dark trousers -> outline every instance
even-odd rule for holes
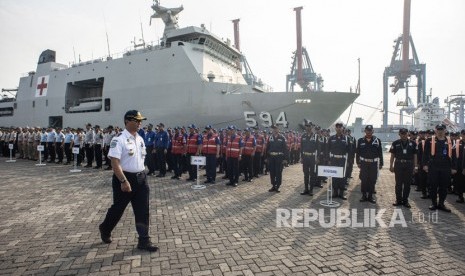
[[[47,160],[49,155],[49,151],[47,142],[41,142],[40,144],[44,147],[43,156],[43,160],[45,161]]]
[[[56,153],[58,158],[58,162],[63,162],[64,154],[64,148],[62,147],[62,143],[56,143]]]
[[[395,180],[396,184],[395,185],[396,201],[405,203],[408,202],[408,199],[411,187],[413,172],[413,161],[407,163],[395,162],[394,172],[395,174]]]
[[[98,144],[97,144],[95,145],[94,146],[94,150],[96,162],[96,166],[100,168],[102,167],[102,145]]]
[[[186,161],[188,165],[187,166],[189,174],[189,179],[193,179],[191,180],[197,179],[197,166],[195,165],[191,165],[191,157],[196,155],[192,154],[187,154],[187,159]]]
[[[173,158],[173,164],[174,176],[176,177],[180,177],[182,173],[183,159],[183,158],[182,154],[172,154]]]
[[[93,148],[91,144],[85,144],[85,152],[87,160],[87,166],[92,166],[93,161],[94,157],[94,153]]]
[[[262,164],[262,156],[261,152],[256,152],[253,158],[253,167],[254,177],[258,177],[260,175],[258,174],[263,174],[263,168],[261,162]]]
[[[253,166],[253,156],[249,155],[243,155],[242,158],[243,165],[242,166],[245,179],[248,180],[252,179],[254,175]]]
[[[68,163],[70,163],[72,159],[71,156],[72,152],[71,151],[70,143],[65,143],[64,146],[64,151],[66,156],[67,162]]]
[[[463,196],[464,191],[465,193],[465,177],[462,173],[461,169],[460,168],[454,176],[454,189],[455,191],[461,199]]]
[[[346,182],[345,173],[345,165],[346,159],[344,158],[336,158],[332,157],[330,163],[331,161],[331,166],[340,167],[344,168],[344,177],[341,178],[335,177],[332,178],[333,194],[335,196],[341,196],[343,195]]]
[[[419,168],[418,175],[419,175],[418,180],[418,188],[421,190],[422,194],[422,195],[426,196],[429,191],[430,187],[429,189],[427,178],[427,173],[422,169],[424,168]]]
[[[315,156],[303,156],[302,159],[302,164],[304,176],[304,192],[312,192],[314,187],[317,183],[316,160],[315,162]]]
[[[227,160],[227,170],[228,170],[227,174],[230,181],[230,183],[235,184],[233,183],[238,183],[239,177],[239,162],[238,158],[228,157]]]
[[[103,153],[105,161],[105,165],[110,165],[111,167],[111,163],[109,157],[108,159],[109,147],[108,145],[105,145],[103,149]]]
[[[271,184],[274,188],[278,189],[281,185],[282,181],[282,177],[283,165],[284,155],[277,155],[275,156],[270,156],[268,159],[268,165],[270,174]]]
[[[172,171],[174,166],[173,165],[174,161],[173,160],[173,154],[171,152],[171,148],[169,148],[168,150],[167,148],[166,161],[168,167],[168,171],[170,172]]]
[[[433,206],[434,205],[438,205],[438,194],[439,196],[439,205],[443,205],[447,195],[447,188],[450,184],[451,178],[451,169],[446,167],[446,168],[442,167],[438,168],[433,166],[429,166],[428,176],[428,180],[430,187],[430,191],[429,191]]]
[[[55,143],[53,142],[47,142],[48,146],[47,147],[48,149],[48,153],[50,157],[50,161],[54,162],[56,158],[55,147]]]
[[[206,159],[206,169],[207,181],[215,181],[216,177],[216,167],[217,161],[216,154],[207,154],[205,155]]]
[[[135,217],[135,225],[140,239],[145,239],[149,237],[149,198],[150,190],[146,180],[146,174],[143,172],[138,175],[137,174],[124,172],[127,179],[131,186],[132,192],[123,192],[121,189],[121,183],[114,174],[112,181],[113,195],[113,205],[109,208],[105,218],[101,225],[102,231],[110,234],[121,218],[128,204],[131,203]]]
[[[147,153],[145,159],[145,164],[148,168],[148,173],[150,174],[155,172],[155,161],[153,152],[154,146],[152,145],[146,147],[146,151]]]
[[[226,164],[226,158],[224,154],[222,154],[218,160],[219,166],[219,171],[217,172],[222,173],[224,173],[226,170],[227,165]]]
[[[79,152],[76,157],[77,158],[76,162],[78,162],[75,164],[80,165],[81,165],[83,158],[83,154],[82,156],[83,149],[79,147],[81,146],[77,145],[73,147],[75,148],[79,148]]]
[[[372,197],[377,179],[378,173],[378,163],[376,162],[370,163],[372,162],[366,162],[362,161],[361,164],[360,172],[361,188],[362,195],[365,197],[372,198]]]
[[[157,162],[158,162],[159,174],[164,176],[166,173],[166,155],[164,151],[166,149],[162,148],[156,148]]]
[[[347,163],[346,172],[345,174],[346,178],[350,178],[352,175],[354,163],[353,156],[351,159],[350,155]]]

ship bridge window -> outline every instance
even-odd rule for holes
[[[203,37],[199,39],[199,44],[202,45],[205,43],[206,38],[204,37]]]
[[[13,112],[13,107],[3,107],[5,108],[0,108],[0,117],[11,116],[13,116],[14,110]]]
[[[65,99],[65,112],[68,113],[95,112],[100,112],[102,109],[102,96],[104,83],[104,79],[102,76],[101,78],[91,79],[79,81],[71,82],[67,83]]]

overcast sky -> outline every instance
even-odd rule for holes
[[[361,95],[355,102],[376,107],[382,100],[382,75],[385,67],[389,65],[395,40],[402,31],[403,0],[289,0],[285,1],[267,0],[162,0],[161,5],[169,7],[185,6],[179,21],[181,27],[204,24],[220,38],[233,40],[233,30],[232,19],[240,18],[241,51],[245,54],[254,73],[277,91],[285,91],[285,76],[290,72],[292,52],[296,49],[295,18],[294,7],[302,6],[303,44],[308,50],[314,70],[324,77],[326,91],[347,91],[357,83],[357,58],[361,58]],[[83,61],[106,56],[108,51],[105,32],[108,32],[111,54],[120,53],[131,46],[132,40],[141,38],[141,22],[146,42],[158,41],[163,32],[163,22],[158,19],[149,24],[152,0],[0,0],[0,88],[14,88],[18,86],[19,78],[30,71],[34,71],[40,54],[45,48],[57,51],[57,62],[68,65],[80,56]],[[465,91],[465,0],[412,0],[411,31],[420,62],[426,63],[426,80],[428,94],[431,88],[434,97],[439,97],[442,103],[447,96]],[[362,117],[370,123],[380,125],[382,121],[381,113],[360,105],[354,105],[349,123],[356,117]],[[398,112],[395,103],[406,96],[403,92],[389,97],[391,111]],[[390,115],[390,123],[398,123],[398,116]],[[415,88],[411,88],[411,99],[416,103]],[[348,116],[347,112],[340,118],[345,122]]]

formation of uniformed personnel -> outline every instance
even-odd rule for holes
[[[267,144],[266,156],[267,162],[269,169],[272,188],[268,192],[278,192],[282,182],[282,176],[283,166],[288,163],[289,154],[286,139],[283,135],[279,133],[279,128],[275,125],[271,125],[272,133],[268,139]]]
[[[341,123],[336,123],[336,134],[329,137],[328,141],[328,145],[329,165],[343,168],[343,177],[339,178],[334,176],[332,179],[333,190],[334,189],[333,197],[338,197],[344,200],[348,199],[344,195],[345,186],[346,182],[346,177],[345,175],[347,166],[348,156],[351,149],[348,137],[344,135],[343,124]]]
[[[301,137],[301,153],[300,151],[301,157],[304,176],[304,190],[300,195],[307,195],[313,196],[313,189],[316,185],[318,180],[317,176],[318,156],[321,151],[321,146],[319,136],[318,134],[313,132],[313,124],[308,121],[305,122],[306,132]]]
[[[447,188],[450,184],[451,180],[451,175],[457,173],[456,161],[456,157],[453,153],[453,144],[450,138],[445,136],[446,127],[443,123],[436,126],[436,135],[426,140],[422,163],[424,171],[428,174],[427,179],[430,190],[429,194],[432,200],[432,204],[429,209],[432,210],[437,210],[437,209],[448,212],[452,211],[444,205],[447,194]],[[438,199],[438,194],[439,196],[439,202]]]
[[[389,151],[391,153],[390,162],[390,171],[395,173],[395,186],[396,202],[392,205],[397,206],[403,205],[408,208],[411,208],[409,201],[409,197],[413,174],[418,170],[417,155],[417,146],[416,141],[408,138],[408,130],[402,127],[399,131],[400,139],[393,142]]]
[[[130,202],[134,212],[136,229],[139,237],[137,248],[143,250],[154,252],[159,248],[152,244],[149,234],[150,214],[149,209],[150,191],[145,172],[145,160],[146,150],[143,138],[137,133],[142,121],[146,119],[137,110],[129,110],[124,117],[125,130],[112,139],[108,156],[110,157],[114,174],[112,179],[113,197],[114,203],[109,209],[104,220],[99,226],[102,241],[108,243],[112,243],[111,233],[123,214],[125,209]]]
[[[383,157],[381,140],[373,135],[373,126],[368,124],[365,128],[365,137],[358,139],[356,154],[356,161],[357,165],[360,169],[361,190],[362,194],[361,202],[368,201],[372,203],[376,203],[376,201],[373,197],[374,192],[379,170],[383,167]]]

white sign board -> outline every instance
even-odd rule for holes
[[[14,149],[14,145],[13,144],[9,144],[9,148],[10,150]]]
[[[44,146],[42,145],[38,145],[37,147],[37,151],[44,151]]]
[[[72,149],[72,153],[75,154],[79,154],[79,147],[73,147]]]
[[[191,165],[205,165],[206,163],[206,157],[202,156],[191,156]]]
[[[343,171],[344,168],[342,167],[328,166],[318,166],[318,176],[332,177],[341,178],[344,176]]]

